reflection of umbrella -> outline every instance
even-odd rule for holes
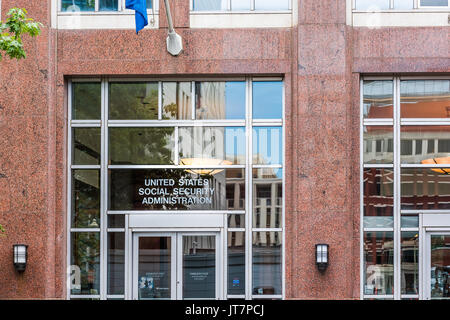
[[[445,165],[450,164],[450,157],[441,157],[443,158],[438,158],[426,159],[421,161],[421,164],[432,164]],[[447,174],[450,174],[450,168],[432,168],[431,170],[435,172]]]
[[[227,160],[207,158],[186,158],[180,160],[181,165],[196,166],[200,167],[207,166],[230,165],[232,164],[232,162]],[[223,171],[223,169],[190,169],[185,171],[192,173],[203,175],[214,175]]]

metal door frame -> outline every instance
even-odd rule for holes
[[[151,231],[149,230],[132,232],[132,256],[131,267],[132,273],[131,277],[132,300],[138,300],[138,270],[139,238],[144,237],[171,237],[171,300],[182,300],[183,278],[183,261],[182,244],[183,236],[215,236],[216,268],[216,295],[215,300],[220,300],[224,299],[223,291],[225,278],[223,263],[224,263],[223,254],[223,247],[222,242],[224,233],[222,228],[210,228],[202,230],[185,230],[187,229],[177,230],[172,229]]]
[[[133,233],[133,239],[132,278],[132,300],[138,300],[138,276],[139,239],[146,237],[166,237],[171,238],[171,263],[170,267],[171,277],[171,282],[170,286],[171,290],[171,300],[176,300],[176,271],[177,255],[176,257],[177,248],[176,233],[172,232],[153,232],[151,233],[143,232],[141,233]]]
[[[440,228],[425,228],[425,235],[423,243],[424,247],[423,246],[422,275],[422,289],[421,291],[422,295],[422,299],[427,300],[431,300],[431,290],[430,292],[431,284],[431,235],[446,235],[450,236],[450,228],[444,227]]]

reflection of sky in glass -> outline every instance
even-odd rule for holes
[[[288,10],[289,8],[289,1],[291,0],[275,0],[277,1],[271,0],[255,0],[255,10],[266,10],[270,11],[281,10]]]
[[[393,87],[393,81],[389,80],[383,80],[379,81],[364,81],[364,85],[363,89],[364,95],[363,108],[364,108],[363,112],[365,117],[369,115],[370,109],[372,107],[392,107]]]
[[[282,89],[283,83],[280,81],[269,81],[265,82],[253,82],[253,119],[282,119]]]
[[[245,119],[245,100],[246,102],[245,94],[246,96],[245,87],[245,82],[226,82],[225,87],[225,104],[226,108],[225,113],[225,119]]]
[[[395,0],[394,3],[394,9],[402,9],[406,10],[413,9],[414,7],[414,0]]]
[[[228,0],[193,0],[193,10],[196,11],[206,11],[223,10],[227,10],[227,6]]]
[[[281,127],[253,127],[253,157],[256,164],[282,164],[282,132]]]
[[[415,97],[420,95],[421,96],[444,95],[450,95],[450,80],[407,80],[401,82],[401,96],[411,96]]]
[[[356,0],[356,10],[388,10],[390,7],[390,0]]]
[[[231,0],[231,10],[250,10],[251,8],[251,0]]]
[[[225,148],[226,158],[235,163],[245,163],[245,154],[246,150],[245,135],[245,128],[241,127],[225,127]]]

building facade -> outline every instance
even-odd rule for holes
[[[450,4],[448,0],[195,0],[169,1],[175,30],[182,37],[184,50],[176,57],[166,51],[168,25],[163,1],[147,0],[149,25],[136,35],[133,11],[125,9],[125,0],[81,0],[17,1],[0,1],[0,20],[5,19],[7,10],[14,6],[27,8],[30,16],[44,24],[41,36],[25,40],[27,59],[19,61],[4,59],[0,63],[0,222],[7,232],[0,238],[0,299],[441,299],[450,298],[450,214],[448,178],[450,162],[450,77],[449,34]],[[26,270],[18,273],[13,263],[14,244],[27,244]],[[315,245],[328,244],[327,269],[318,270]]]

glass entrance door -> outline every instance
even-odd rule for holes
[[[195,233],[174,232],[165,234],[149,233],[135,233],[133,243],[133,300],[190,299],[220,299],[220,290],[221,284],[218,249],[219,245],[219,233]]]
[[[162,300],[175,299],[176,295],[176,271],[175,267],[176,259],[176,237],[172,234],[152,234],[150,235],[135,235],[134,242],[135,247],[133,260],[134,264],[133,280],[134,286],[133,291],[134,299],[145,300]]]
[[[216,235],[179,235],[181,262],[181,277],[182,281],[181,288],[182,296],[179,298],[186,299],[214,299],[218,296],[217,287],[217,274]]]
[[[450,300],[450,232],[440,233],[436,232],[427,234],[427,245],[426,256],[427,268],[425,276],[426,284],[425,292],[427,299],[436,300]]]

